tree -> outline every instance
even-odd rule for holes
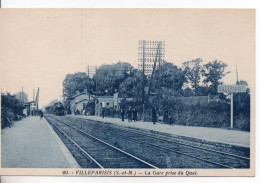
[[[202,71],[202,75],[206,78],[202,81],[207,85],[209,85],[210,90],[212,94],[217,94],[217,89],[218,85],[222,84],[221,79],[227,75],[225,74],[231,73],[229,72],[225,72],[225,68],[228,66],[224,62],[216,60],[213,61],[208,63],[204,65]]]
[[[184,62],[182,66],[185,74],[186,79],[186,83],[190,84],[191,86],[195,91],[196,94],[197,89],[199,86],[200,81],[201,77],[201,72],[202,66],[199,64],[203,61],[199,58],[197,58],[197,59],[185,62]]]
[[[187,87],[187,89],[186,87],[183,91],[183,96],[185,97],[189,97],[193,95],[193,93],[192,89],[191,89]]]
[[[87,90],[91,93],[93,92],[94,84],[94,83],[91,78],[90,78],[85,74],[87,73],[81,72],[76,72],[78,73],[71,74],[67,74],[66,77],[63,82],[63,96],[67,99],[71,97],[76,94],[76,91],[83,92],[84,89],[89,89]]]
[[[185,74],[182,70],[183,69],[179,68],[173,64],[171,63],[165,62],[161,67],[159,72],[159,69],[155,70],[154,77],[153,81],[152,82],[154,90],[156,88],[163,87],[168,89],[172,89],[175,91],[180,91],[186,81]]]
[[[12,121],[16,118],[17,115],[22,115],[23,113],[23,107],[19,101],[18,101],[14,95],[10,95],[8,92],[5,96],[5,94],[1,94],[1,124],[2,128],[6,127],[8,122],[8,118],[11,122]]]
[[[119,92],[122,97],[132,97],[137,98],[141,97],[141,93],[143,85],[142,81],[143,77],[143,73],[137,69],[134,69],[131,73],[129,77],[127,77],[121,84],[120,82],[119,88]]]
[[[207,96],[209,94],[210,88],[206,86],[200,86],[197,88],[196,95],[199,96]]]
[[[22,102],[28,102],[28,95],[24,92],[21,91],[15,94],[16,99]]]
[[[93,79],[96,81],[97,79],[97,94],[100,95],[113,95],[115,91],[118,91],[119,89],[120,84],[127,78],[131,75],[131,73],[133,70],[133,66],[131,66],[131,64],[124,62],[118,62],[118,63],[110,65],[103,65],[97,69],[97,73],[95,75]]]

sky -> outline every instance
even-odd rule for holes
[[[165,41],[165,60],[179,66],[184,62],[192,59],[201,58],[205,64],[216,59],[220,60],[228,64],[227,70],[232,72],[224,78],[225,84],[234,84],[236,80],[236,63],[238,68],[239,78],[248,82],[251,88],[255,86],[255,36],[254,11],[249,9],[245,10],[239,9],[235,10],[211,9],[1,9],[0,14],[0,86],[3,92],[7,91],[13,94],[19,92],[23,88],[31,101],[33,96],[33,88],[40,87],[40,106],[46,105],[54,99],[59,99],[62,94],[62,82],[67,74],[86,70],[86,66],[99,66],[103,64],[111,64],[119,61],[128,62],[137,68],[138,60],[138,40],[160,40]]]

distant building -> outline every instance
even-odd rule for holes
[[[119,110],[120,108],[120,104],[122,100],[123,99],[124,99],[131,102],[132,98],[121,98],[118,97],[118,93],[115,93],[114,96],[99,96],[91,95],[86,91],[88,90],[84,90],[84,92],[77,92],[76,95],[70,98],[70,109],[72,113],[76,110],[75,109],[80,111],[80,112],[84,109],[86,109],[86,105],[90,102],[95,102],[95,115],[98,116],[100,115],[102,107],[103,108],[107,108],[105,109],[112,108]]]
[[[95,105],[95,114],[96,116],[100,116],[101,109],[104,108],[113,108],[119,110],[120,108],[120,104],[123,99],[128,100],[126,101],[130,101],[133,99],[131,98],[119,98],[119,93],[116,93],[112,96],[96,96]]]
[[[70,109],[72,113],[75,109],[78,109],[80,111],[84,109],[87,104],[91,101],[93,101],[95,97],[94,96],[89,94],[87,91],[88,90],[83,90],[85,91],[81,93],[77,92],[74,96],[70,98]]]
[[[95,107],[95,114],[96,116],[100,116],[101,110],[103,108],[109,108],[114,107],[114,97],[112,96],[96,96]]]

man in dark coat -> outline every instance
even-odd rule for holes
[[[132,111],[130,107],[127,112],[128,122],[131,122],[132,120]]]
[[[121,116],[123,122],[124,120],[125,110],[123,109],[121,109]]]
[[[43,113],[44,112],[40,111],[40,119],[44,118],[43,117]]]
[[[105,115],[105,109],[103,108],[101,109],[102,117],[103,119]]]
[[[135,121],[136,123],[137,119],[137,110],[135,108],[133,111],[133,121]]]
[[[168,111],[167,108],[164,112],[163,121],[166,123],[168,123],[168,117],[169,119],[168,115]]]
[[[153,124],[156,124],[157,120],[157,114],[155,106],[153,106],[152,111],[152,120]]]

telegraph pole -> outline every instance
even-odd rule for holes
[[[95,85],[96,83],[95,89],[96,87],[96,95],[97,97],[98,84],[97,82],[98,80],[97,67],[96,65],[96,81]]]
[[[159,53],[159,78],[160,76],[159,80],[160,78],[159,82],[160,80],[159,87],[159,92],[158,93],[160,97],[161,91],[161,76],[162,78],[161,73],[161,40],[158,44],[158,47],[159,51],[158,49]]]
[[[22,94],[21,92],[22,96],[22,104],[24,100],[23,91],[23,85],[22,88]]]
[[[21,102],[21,92],[19,92],[20,104]]]
[[[237,76],[236,80],[237,78],[236,84],[239,85],[238,73],[237,68],[237,64],[236,66],[236,78]]]
[[[145,110],[144,112],[145,108],[145,90],[144,92],[145,86],[145,40],[143,40],[143,65],[142,63],[143,67],[143,87],[142,96],[143,106],[143,110],[142,121],[144,121]]]
[[[88,103],[90,100],[90,93],[89,90],[90,92],[89,85],[90,80],[89,69],[89,65],[88,67],[88,94],[89,98]]]
[[[35,87],[34,85],[33,94],[33,102],[35,99]]]
[[[165,48],[164,41],[140,40],[139,39],[138,52],[138,69],[143,72],[143,83],[142,94],[143,114],[142,119],[144,122],[145,109],[146,103],[144,102],[149,102],[149,98],[147,101],[145,98],[145,76],[147,75],[153,77],[153,73],[156,67],[157,60],[159,62],[158,66],[160,76],[161,74],[161,67],[164,55]],[[151,87],[151,81],[149,85],[149,91]],[[159,86],[161,86],[160,83]],[[159,59],[158,57],[159,55]]]
[[[231,129],[233,129],[233,122],[234,124],[233,119],[233,114],[234,116],[233,111],[233,91],[231,94],[231,119],[230,117],[231,121]]]

